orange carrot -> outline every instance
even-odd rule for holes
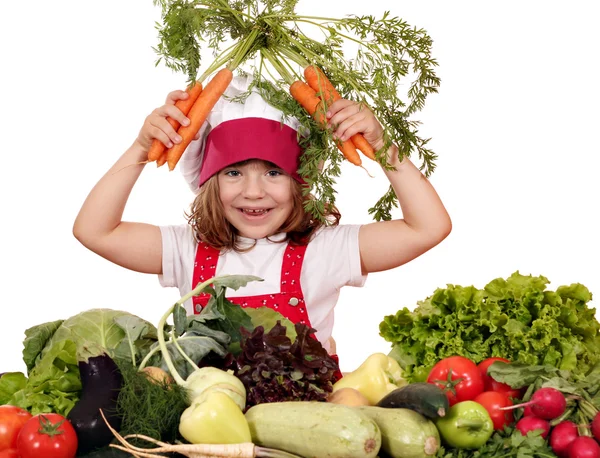
[[[329,104],[341,99],[341,96],[323,72],[316,66],[310,65],[305,68],[304,73],[305,78],[309,86],[315,90],[319,94],[326,99],[327,103]],[[351,139],[357,149],[359,149],[363,154],[371,159],[375,160],[375,151],[361,133],[357,133],[351,137]]]
[[[321,100],[317,95],[316,91],[307,84],[301,81],[295,81],[290,87],[290,93],[295,100],[324,128],[326,124],[325,115]],[[362,163],[354,145],[351,141],[341,141],[336,141],[338,147],[348,161],[360,167]]]
[[[174,169],[185,150],[199,131],[211,110],[225,91],[233,79],[233,72],[227,68],[222,68],[206,86],[189,111],[188,116],[190,123],[188,126],[181,126],[177,132],[182,137],[182,141],[167,150],[167,160],[170,172]]]
[[[167,162],[167,152],[165,151],[163,151],[159,158],[157,160],[157,167],[161,167],[163,165]]]
[[[190,96],[184,100],[179,100],[174,104],[186,117],[194,103],[202,91],[202,85],[200,82],[196,82],[193,86],[187,88],[186,91]],[[151,162],[158,160],[166,149],[166,147],[159,139],[154,139],[148,153],[148,161]],[[167,119],[171,126],[177,131],[180,126],[179,122],[169,117]],[[163,164],[158,164],[159,166]]]

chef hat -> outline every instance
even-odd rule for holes
[[[191,142],[180,161],[180,169],[190,188],[197,193],[206,180],[224,168],[238,162],[251,159],[259,159],[272,162],[301,183],[305,182],[298,174],[299,160],[302,150],[298,143],[297,132],[300,126],[298,120],[289,116],[285,116],[282,112],[266,102],[254,87],[249,96],[241,101],[231,99],[246,93],[252,80],[252,76],[236,76],[209,114],[200,131],[199,139]]]

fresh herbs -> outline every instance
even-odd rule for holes
[[[586,287],[580,284],[558,287],[555,292],[547,290],[548,279],[542,276],[525,276],[516,272],[507,279],[497,278],[480,290],[472,286],[466,287],[450,285],[436,290],[433,295],[420,302],[413,312],[404,307],[394,315],[386,316],[380,325],[380,335],[393,344],[391,355],[400,362],[409,380],[414,381],[422,379],[437,361],[451,355],[462,355],[477,363],[488,357],[498,356],[517,362],[534,365],[548,365],[572,372],[573,376],[581,378],[600,360],[600,325],[595,317],[595,310],[587,305],[593,297]]]
[[[421,162],[421,168],[427,177],[434,171],[436,156],[427,146],[428,140],[418,134],[419,122],[411,117],[423,108],[428,95],[437,92],[440,82],[434,71],[437,64],[431,53],[432,41],[427,33],[386,12],[382,17],[349,15],[342,18],[327,18],[295,14],[296,0],[153,0],[162,9],[162,23],[158,24],[159,42],[155,50],[158,55],[157,65],[162,61],[169,68],[186,74],[189,83],[197,80],[201,82],[224,66],[255,74],[256,80],[267,81],[271,87],[271,100],[279,99],[275,106],[289,116],[295,116],[302,123],[306,148],[301,163],[300,173],[307,178],[306,192],[314,195],[316,200],[307,202],[306,209],[323,222],[326,207],[335,204],[334,179],[339,176],[340,155],[330,132],[324,132],[288,94],[289,87],[295,80],[301,80],[302,70],[311,63],[321,68],[343,97],[363,103],[371,108],[384,127],[385,144],[376,155],[378,162],[389,169],[386,152],[392,143],[398,146],[400,159],[416,152]],[[398,200],[391,189],[368,211],[377,220],[389,220]],[[198,75],[202,62],[204,44],[212,51],[213,61]],[[320,171],[320,163],[332,163]]]
[[[503,431],[498,431],[494,433],[488,442],[481,447],[475,450],[456,449],[440,447],[436,455],[439,458],[531,458],[556,458],[556,456],[552,451],[545,439],[540,435],[540,431],[528,433],[527,436],[523,436],[519,431],[513,428],[507,428]]]
[[[232,354],[220,361],[212,360],[211,364],[227,369],[232,369],[234,373],[244,384],[247,394],[247,408],[266,402],[297,401],[324,401],[331,392],[338,366],[319,342],[311,336],[315,330],[303,324],[295,324],[296,337],[293,342],[286,334],[286,328],[278,322],[269,332],[265,333],[262,326],[256,327],[253,332],[243,331],[240,355],[234,359]]]
[[[123,385],[119,393],[117,411],[122,417],[121,434],[125,436],[129,434],[141,434],[168,442],[173,442],[179,438],[178,430],[181,413],[188,407],[188,393],[184,388],[174,383],[154,381],[143,372],[138,371],[128,365],[121,365],[120,369],[124,379]]]

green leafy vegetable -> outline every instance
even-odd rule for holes
[[[7,404],[15,393],[25,387],[27,379],[23,373],[19,372],[12,372],[8,373],[4,373],[0,378],[0,405]]]
[[[527,436],[523,436],[519,431],[512,428],[508,428],[504,431],[499,431],[494,433],[488,442],[481,447],[475,450],[456,449],[440,447],[436,455],[439,458],[505,458],[511,457],[520,458],[557,458],[545,439],[540,435],[540,431],[527,433]]]
[[[76,354],[77,350],[75,343],[69,340],[62,340],[52,346],[30,372],[27,380],[24,386],[13,394],[8,403],[28,410],[33,414],[54,412],[66,416],[78,400],[82,387]]]
[[[113,359],[120,359],[132,362],[139,360],[147,353],[149,347],[157,340],[156,329],[152,324],[127,312],[103,308],[98,308],[84,311],[61,322],[48,323],[30,328],[26,332],[24,355],[28,355],[28,360],[36,365],[41,357],[55,345],[65,340],[69,340],[75,343],[77,348],[77,359],[84,360],[91,356],[97,356],[106,352]],[[40,352],[41,342],[46,342]]]
[[[549,365],[562,370],[570,370],[575,377],[584,377],[600,359],[600,325],[595,317],[595,310],[586,305],[593,298],[588,289],[580,284],[559,287],[555,292],[545,289],[549,281],[544,277],[525,276],[516,272],[506,279],[499,278],[492,281],[481,290],[471,286],[466,287],[450,285],[436,290],[433,295],[420,302],[413,312],[404,307],[394,315],[386,316],[380,324],[380,335],[393,344],[390,355],[399,361],[409,380],[415,381],[423,377],[436,362],[443,358],[454,355],[463,355],[477,363],[488,357],[496,356],[530,365]]]

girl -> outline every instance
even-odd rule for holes
[[[149,114],[132,145],[94,187],[83,204],[74,224],[73,233],[84,246],[110,261],[132,270],[158,275],[161,286],[178,288],[183,296],[199,283],[216,275],[229,274],[255,275],[263,279],[232,292],[230,299],[244,307],[270,306],[294,322],[301,322],[316,329],[316,336],[329,353],[335,353],[332,331],[335,306],[342,286],[363,286],[368,273],[392,269],[410,261],[440,243],[451,231],[450,218],[432,185],[408,159],[399,162],[397,148],[393,146],[388,150],[389,161],[397,170],[385,172],[399,200],[404,219],[360,225],[339,225],[340,213],[334,208],[328,209],[326,227],[304,211],[302,188],[303,180],[297,172],[302,150],[297,142],[299,123],[268,104],[254,91],[243,101],[233,98],[247,91],[250,80],[244,77],[236,77],[210,114],[204,126],[182,157],[180,167],[188,183],[197,194],[188,215],[188,224],[164,227],[122,221],[124,206],[145,165],[130,166],[145,161],[153,139],[158,139],[168,147],[182,141],[167,120],[168,116],[187,126],[189,121],[174,104],[188,96],[183,90],[169,93],[165,104]],[[336,126],[334,135],[344,141],[360,131],[376,150],[383,146],[383,129],[371,111],[349,100],[339,100],[331,105],[327,117],[331,126]],[[188,314],[199,313],[208,300],[206,294],[185,303]]]

